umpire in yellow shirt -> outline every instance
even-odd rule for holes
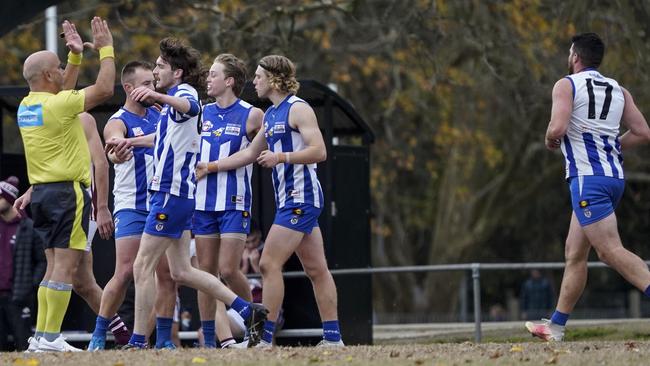
[[[48,264],[46,273],[38,292],[37,335],[30,339],[30,350],[49,351],[80,351],[67,343],[61,335],[61,325],[68,306],[72,287],[72,277],[86,246],[90,205],[90,200],[85,188],[91,184],[90,171],[91,162],[87,141],[78,115],[102,103],[111,97],[114,89],[115,67],[112,35],[106,22],[97,16],[91,22],[93,41],[92,47],[100,51],[100,69],[95,84],[81,90],[63,90],[66,76],[55,53],[48,51],[41,51],[31,54],[24,62],[23,75],[29,85],[30,93],[22,100],[18,110],[17,121],[24,145],[31,191],[17,203],[24,207],[30,200],[35,234],[44,244]],[[66,36],[71,51],[68,55],[68,63],[80,65],[82,54],[73,52]],[[66,21],[64,25],[64,33],[76,32],[73,24]]]

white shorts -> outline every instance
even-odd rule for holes
[[[227,315],[231,321],[231,324],[234,325],[238,327],[241,333],[245,333],[246,331],[246,327],[244,321],[244,319],[240,316],[238,312],[231,308],[227,310]]]

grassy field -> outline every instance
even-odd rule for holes
[[[138,365],[150,366],[157,365],[276,365],[280,366],[309,365],[354,365],[373,366],[386,364],[397,365],[549,365],[555,364],[571,366],[586,365],[640,365],[649,363],[650,349],[650,323],[643,321],[630,324],[617,324],[593,327],[582,327],[568,331],[567,337],[569,341],[561,343],[543,343],[526,336],[522,329],[502,330],[485,333],[485,343],[477,344],[465,341],[470,335],[457,335],[452,338],[442,338],[410,340],[401,340],[399,344],[386,343],[372,346],[352,346],[341,349],[323,349],[303,347],[278,347],[271,350],[215,350],[185,349],[173,351],[106,351],[98,353],[36,354],[0,353],[0,365],[30,366],[49,365],[68,365],[115,366]]]

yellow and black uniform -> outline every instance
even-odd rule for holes
[[[32,92],[22,100],[18,110],[17,121],[22,137],[26,156],[29,180],[33,187],[31,207],[34,218],[34,230],[46,248],[67,248],[85,250],[90,210],[90,199],[85,189],[90,186],[90,154],[88,144],[78,114],[84,111],[85,91],[67,90],[55,94],[44,92]]]

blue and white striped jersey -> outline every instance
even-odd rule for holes
[[[183,198],[193,199],[195,192],[195,171],[196,159],[199,151],[200,137],[199,115],[201,110],[197,92],[193,87],[186,83],[182,83],[168,90],[168,95],[185,98],[190,102],[190,110],[186,113],[181,113],[168,105],[164,105],[159,119],[154,150],[154,174],[150,186],[150,190],[168,193]]]
[[[573,109],[567,132],[562,140],[561,149],[565,157],[566,167],[566,178],[580,176],[605,176],[623,179],[623,159],[619,139],[619,129],[625,103],[623,91],[616,80],[602,76],[596,69],[590,68],[566,77],[571,81],[573,88]]]
[[[317,163],[307,164],[292,164],[280,163],[273,168],[272,176],[277,208],[290,207],[297,204],[309,204],[319,208],[323,206],[323,193],[316,172]],[[277,106],[270,106],[264,116],[264,123],[265,135],[270,151],[275,152],[291,152],[302,151],[305,147],[301,134],[289,125],[289,114],[291,107],[294,103],[307,103],[294,95],[290,95]]]
[[[246,148],[250,143],[246,131],[246,123],[253,106],[246,102],[239,99],[234,103],[226,108],[220,108],[215,102],[204,106],[202,116],[201,149],[198,161],[208,162],[224,158]],[[232,170],[209,174],[197,183],[196,200],[196,209],[202,211],[220,211],[231,210],[250,211],[252,198],[251,182],[252,164]]]
[[[149,205],[148,184],[153,176],[153,147],[135,147],[133,150],[133,158],[123,163],[114,165],[115,175],[113,192],[114,198],[114,212],[126,209],[149,210]],[[147,108],[145,116],[139,116],[121,107],[117,112],[112,115],[109,119],[114,119],[121,120],[127,130],[126,138],[148,135],[156,132],[156,128],[160,114],[156,108]]]

